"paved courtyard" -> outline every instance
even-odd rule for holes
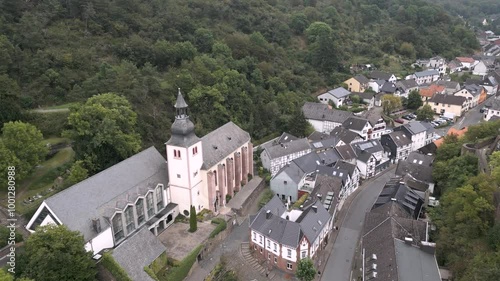
[[[165,231],[161,233],[158,237],[167,249],[167,255],[170,257],[180,261],[190,253],[193,249],[199,245],[208,238],[210,234],[216,226],[209,221],[203,222],[198,222],[198,230],[193,233],[188,232],[189,224],[185,223],[175,223],[168,227]]]

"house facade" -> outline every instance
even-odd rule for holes
[[[489,70],[487,66],[483,61],[479,61],[474,67],[472,73],[474,74],[472,75],[477,75],[483,77],[487,75]]]
[[[411,138],[411,151],[415,151],[422,147],[426,145],[426,138],[427,128],[421,124],[422,123],[418,121],[414,121],[398,127],[393,130],[397,131],[401,131],[406,134],[406,135],[410,140]]]
[[[485,121],[489,121],[492,117],[497,116],[495,117],[500,117],[500,99],[499,99],[496,97],[494,97],[487,101],[487,107],[485,108],[484,115],[484,119]]]
[[[273,197],[256,215],[250,216],[249,221],[250,226],[249,235],[249,245],[253,255],[255,257],[262,261],[267,261],[268,269],[275,267],[287,272],[295,273],[299,261],[304,258],[310,258],[314,260],[318,257],[318,253],[322,251],[326,245],[333,225],[331,214],[324,207],[321,201],[317,200],[302,210],[294,210],[288,211],[282,202],[277,197]]]
[[[350,112],[332,109],[326,104],[318,103],[307,102],[303,105],[302,110],[306,119],[313,127],[316,131],[324,133],[329,133],[335,128],[341,126],[344,121],[354,115]]]
[[[411,151],[412,144],[411,139],[407,137],[405,133],[401,131],[394,131],[390,133],[382,136],[381,140],[381,144],[386,147],[390,150],[390,158],[395,162],[406,159]]]
[[[415,90],[417,91],[419,90],[419,86],[418,85],[414,79],[411,79],[407,80],[402,80],[397,82],[396,85],[396,90],[395,95],[398,96],[408,98],[408,96],[410,92]]]
[[[262,163],[263,167],[269,170],[272,177],[283,167],[288,164],[293,160],[311,152],[311,148],[309,142],[305,137],[301,139],[293,140],[289,142],[283,143],[277,143],[271,146],[266,146],[262,152],[260,156]]]
[[[387,82],[396,83],[397,79],[397,77],[393,74],[375,70],[375,71],[370,72],[368,75],[369,78],[373,80],[382,80]]]
[[[467,110],[467,98],[460,96],[440,94],[435,94],[432,98],[427,101],[427,104],[430,105],[433,110],[436,114],[443,114],[447,113],[458,117],[463,115]]]
[[[429,84],[439,79],[440,75],[438,71],[433,69],[429,69],[429,70],[420,71],[406,77],[406,80],[413,79],[415,79],[415,82],[419,85],[425,84]]]
[[[362,75],[357,75],[343,82],[348,86],[348,91],[353,92],[364,92],[368,87],[369,79]]]
[[[387,153],[386,153],[379,140],[368,140],[370,141],[361,142],[351,145],[356,153],[356,164],[360,171],[361,178],[365,179],[370,178],[376,175],[389,166],[390,161]]]

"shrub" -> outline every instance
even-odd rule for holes
[[[5,226],[0,226],[0,248],[2,248],[6,246],[9,240],[8,239],[10,236],[10,229]],[[15,242],[18,243],[22,241],[23,241],[23,237],[16,229],[15,234]]]
[[[226,199],[225,197],[226,201],[226,204],[230,201],[232,197],[230,196],[232,195],[226,194]]]
[[[36,126],[42,133],[45,137],[50,136],[61,136],[62,131],[64,130],[67,125],[68,115],[69,117],[69,112],[61,112],[41,113],[31,112],[25,115],[25,121]]]
[[[182,281],[187,276],[197,257],[199,253],[202,248],[202,245],[200,245],[197,247],[186,256],[178,265],[173,267],[165,273],[165,278],[161,278],[162,280],[175,281]]]
[[[110,252],[105,252],[107,253],[104,253],[102,258],[101,263],[116,279],[118,281],[132,281],[132,280],[116,261],[115,261]]]
[[[227,222],[224,219],[220,218],[214,218],[211,223],[213,224],[217,224],[216,228],[211,232],[209,237],[212,238],[213,238],[221,232],[225,230],[227,226]]]
[[[261,197],[259,201],[259,208],[261,208],[270,201],[273,196],[274,196],[274,192],[272,190],[268,189],[266,189]]]
[[[304,204],[304,203],[307,199],[309,195],[310,194],[306,193],[304,194],[294,203],[292,207],[295,208],[300,208],[300,206]]]
[[[197,221],[196,210],[194,206],[191,206],[190,211],[190,220],[189,218],[190,225],[189,232],[195,232],[197,229]]]

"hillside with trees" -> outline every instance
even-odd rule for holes
[[[297,112],[304,101],[311,99],[311,94],[341,83],[349,74],[349,66],[353,63],[369,63],[381,68],[399,65],[401,74],[406,74],[413,59],[439,54],[449,58],[471,52],[479,46],[472,32],[465,27],[463,22],[447,14],[444,9],[421,0],[349,0],[236,0],[232,1],[198,0],[41,0],[33,1],[1,0],[0,8],[0,124],[14,120],[40,122],[41,118],[26,113],[30,109],[78,102],[83,103],[96,94],[115,93],[126,98],[137,115],[137,130],[144,148],[155,143],[159,148],[168,139],[173,112],[172,107],[178,87],[185,93],[198,134],[203,135],[231,119],[250,133],[255,140],[267,139],[277,132],[291,129]],[[39,127],[45,135],[59,135],[65,127],[65,118],[59,117]]]

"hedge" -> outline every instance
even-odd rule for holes
[[[7,246],[9,239],[10,235],[10,231],[7,227],[2,225],[1,227],[0,225],[0,248]],[[15,234],[15,242],[18,243],[22,241],[23,241],[23,237],[16,229]]]
[[[165,277],[167,277],[163,280],[174,281],[182,281],[188,274],[191,268],[196,260],[199,253],[203,246],[199,245],[192,251],[180,262],[178,266],[173,266],[170,270],[166,272]]]
[[[115,277],[117,281],[133,281],[118,263],[115,261],[110,252],[105,252],[107,253],[104,253],[101,261],[102,265]]]
[[[309,195],[310,194],[306,193],[304,194],[294,203],[292,207],[295,208],[300,208],[300,206],[304,204],[304,203],[307,199]]]
[[[226,229],[227,225],[227,223],[224,219],[220,218],[216,218],[211,221],[212,224],[217,224],[216,228],[211,232],[209,237],[212,238],[213,238],[217,235],[222,231]]]
[[[259,201],[259,208],[263,207],[266,204],[271,200],[274,195],[274,192],[268,188],[266,188],[261,197]]]

